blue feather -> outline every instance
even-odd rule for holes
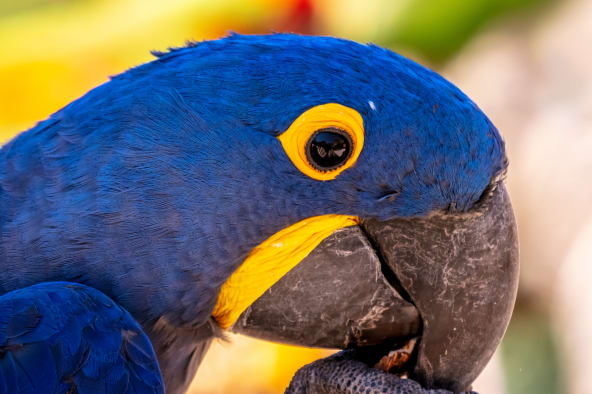
[[[164,393],[164,387],[155,354],[148,339],[139,326],[129,314],[103,294],[87,286],[64,282],[46,282],[10,292],[0,297],[0,313],[2,320],[0,327],[0,393],[80,392],[91,393],[135,392],[140,393]],[[134,356],[130,357],[130,349],[134,349]]]

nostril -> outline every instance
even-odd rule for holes
[[[399,191],[394,191],[390,190],[386,192],[380,197],[378,199],[379,202],[387,201],[388,202],[393,202],[400,193]]]

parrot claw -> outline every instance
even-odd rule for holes
[[[386,355],[381,358],[373,367],[388,373],[393,373],[406,378],[408,375],[408,370],[406,369],[415,349],[418,338],[412,338],[403,344],[403,346],[397,349],[392,350]]]

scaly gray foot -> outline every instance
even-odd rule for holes
[[[371,367],[356,358],[356,352],[352,350],[345,350],[326,358],[318,360],[299,369],[293,377],[289,386],[284,394],[373,394],[383,393],[404,394],[451,394],[450,390],[441,390],[425,389],[418,383],[410,379],[406,379]]]

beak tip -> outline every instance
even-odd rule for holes
[[[365,229],[381,248],[381,254],[419,311],[423,326],[416,365],[410,376],[429,388],[445,388],[456,392],[466,390],[485,366],[501,341],[512,313],[517,290],[519,265],[516,223],[508,195],[501,183],[471,213],[448,214],[422,219],[414,219],[393,221],[386,225],[372,222],[362,223]]]

